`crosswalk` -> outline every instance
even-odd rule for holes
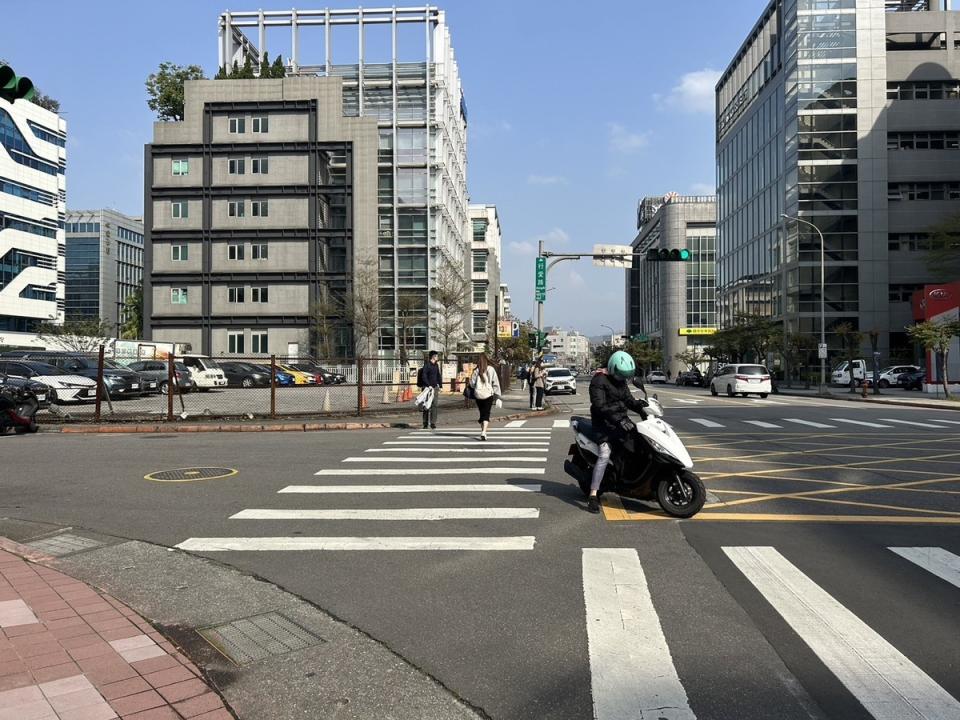
[[[307,551],[530,551],[536,546],[536,524],[540,518],[541,483],[527,481],[544,475],[553,428],[514,425],[489,430],[487,441],[479,441],[476,428],[450,428],[438,431],[410,431],[343,459],[339,464],[314,471],[315,484],[289,485],[277,489],[278,502],[276,507],[245,508],[229,516],[229,522],[252,532],[226,537],[190,537],[176,547],[197,552],[257,551],[266,552]],[[389,534],[390,523],[402,523],[406,533],[413,522],[424,528],[448,527],[476,529],[476,521],[485,522],[488,533],[463,535],[434,534],[432,530],[414,536]],[[290,535],[262,536],[255,531],[265,522],[283,522]],[[424,496],[437,500],[449,497],[463,500],[455,507],[437,507],[421,501]],[[313,535],[302,532],[304,527],[332,528],[329,534]],[[368,535],[369,523],[388,529],[383,535]],[[500,497],[519,499],[519,503],[501,506]],[[521,534],[507,534],[502,528],[527,529]],[[352,507],[338,506],[352,497],[357,499]],[[336,498],[337,507],[328,506]]]
[[[775,547],[757,546],[723,546],[722,551],[746,582],[755,589],[821,662],[873,718],[880,720],[960,719],[960,702],[915,662],[803,572]],[[595,720],[613,720],[628,717],[661,717],[680,720],[696,720],[687,693],[698,689],[697,678],[686,688],[680,678],[636,549],[622,548],[586,548],[582,550],[584,605],[589,651]],[[960,590],[960,556],[938,547],[888,547],[894,562],[909,562],[929,572],[933,583],[944,582]]]

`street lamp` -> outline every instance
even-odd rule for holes
[[[781,214],[782,218],[804,224],[814,229],[819,236],[820,240],[820,341],[820,346],[826,348],[825,331],[825,246],[823,234],[815,224],[797,217],[790,216],[786,214]],[[820,382],[819,393],[822,394],[826,392],[826,360],[823,351],[818,351],[820,362]],[[852,367],[850,371],[852,377]]]

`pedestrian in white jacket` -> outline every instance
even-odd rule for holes
[[[485,354],[480,354],[478,364],[471,377],[470,383],[479,411],[479,421],[481,428],[480,440],[485,441],[487,438],[486,434],[490,419],[491,409],[494,403],[501,407],[501,389],[498,376],[495,369]]]

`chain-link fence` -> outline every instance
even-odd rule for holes
[[[415,404],[418,365],[378,360],[323,363],[300,357],[220,357],[215,359],[198,355],[111,359],[102,350],[97,353],[34,351],[4,354],[0,359],[0,373],[30,377],[50,388],[38,418],[42,422],[100,422],[138,420],[168,421],[209,418],[278,418],[296,416],[350,416],[420,412]],[[444,405],[463,404],[462,389],[471,368],[448,362],[440,402]]]

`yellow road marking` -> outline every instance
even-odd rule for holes
[[[845,523],[908,524],[927,524],[960,525],[960,518],[917,516],[869,515],[837,515],[793,514],[701,512],[686,521],[717,522],[804,522]],[[616,521],[658,521],[674,519],[659,511],[651,511],[647,513],[631,512],[624,517],[608,518]]]
[[[804,466],[802,470],[845,469],[851,469],[855,470],[864,469],[869,469],[864,466],[873,466],[898,462],[903,460],[899,458],[894,459],[884,459],[842,464],[820,465],[812,465]],[[739,473],[724,473],[708,475],[709,479],[715,479],[729,477],[741,477],[762,476],[766,473],[776,472],[779,468],[772,468],[769,470],[758,470]],[[947,454],[932,456],[933,458],[948,457],[953,456],[957,453],[947,453]],[[927,471],[909,471],[914,473],[937,474]]]
[[[607,493],[600,499],[602,509],[605,519],[613,521],[618,521],[630,519],[618,495]]]
[[[912,507],[905,507],[861,501],[849,501],[830,498],[811,497],[803,497],[789,498],[791,499],[814,502],[829,503],[878,509],[894,510],[904,512],[916,512],[934,515],[938,515],[960,517],[960,512],[945,511]]]

